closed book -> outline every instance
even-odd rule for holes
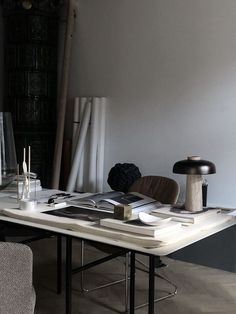
[[[196,223],[203,220],[206,220],[215,216],[222,211],[219,209],[204,209],[203,211],[199,212],[192,212],[172,207],[164,206],[156,209],[153,209],[151,213],[156,216],[163,218],[172,217],[172,220],[179,221],[187,223]]]
[[[104,227],[118,230],[123,231],[139,234],[146,235],[153,237],[157,237],[166,233],[170,233],[175,232],[180,229],[181,225],[181,223],[174,221],[169,221],[160,225],[156,226],[150,226],[146,225],[143,223],[138,219],[131,220],[127,221],[123,221],[115,219],[110,218],[100,219],[100,225]]]

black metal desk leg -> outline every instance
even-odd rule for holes
[[[66,236],[66,293],[66,314],[71,314],[71,301],[72,283],[72,237],[70,236]]]
[[[61,292],[61,288],[62,282],[61,277],[62,279],[62,272],[61,274],[62,268],[62,237],[58,235],[57,238],[57,294],[60,294]]]
[[[154,307],[155,289],[155,256],[151,255],[149,257],[149,303],[148,314],[154,314]]]
[[[133,252],[131,252],[130,257],[130,314],[134,314],[135,308],[135,253]]]

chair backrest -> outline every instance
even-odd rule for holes
[[[170,178],[159,176],[143,176],[135,181],[131,186],[129,189],[129,192],[138,192],[144,195],[151,197],[164,204],[175,204],[177,201],[179,194],[180,189],[178,183],[174,180]]]

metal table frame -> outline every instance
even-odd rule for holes
[[[66,289],[65,293],[66,297],[66,314],[72,314],[72,275],[78,272],[83,271],[91,267],[99,264],[114,258],[118,256],[122,255],[122,250],[116,254],[112,254],[108,256],[85,265],[72,270],[72,241],[73,237],[71,236],[64,235],[66,239],[66,284],[65,289]],[[156,255],[149,254],[149,277],[148,308],[148,314],[154,314],[155,284],[155,259]],[[136,271],[135,262],[135,256],[136,252],[124,249],[123,254],[130,252],[130,305],[129,314],[135,314],[135,275]],[[143,253],[137,252],[141,255]]]

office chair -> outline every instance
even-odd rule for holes
[[[32,282],[32,278],[33,258],[31,249],[28,246],[16,243],[0,242],[0,313],[8,313],[15,314],[20,313],[29,314],[33,314],[34,312],[36,298],[35,293]]]
[[[135,181],[130,187],[128,192],[138,192],[142,194],[152,198],[162,203],[163,204],[175,204],[177,201],[179,195],[179,191],[180,191],[178,183],[174,180],[173,179],[161,176],[143,176]]]
[[[0,241],[6,242],[13,242],[22,244],[26,244],[47,238],[50,238],[55,236],[51,233],[51,232],[43,230],[33,228],[33,227],[24,226],[20,226],[10,222],[1,222],[0,225]],[[57,294],[61,294],[61,285],[62,277],[61,279],[62,259],[62,238],[60,235],[56,235],[57,243],[57,281],[56,286]]]
[[[137,179],[129,188],[128,192],[138,192],[144,195],[151,197],[164,204],[175,204],[178,198],[180,189],[178,183],[174,180],[170,178],[159,176],[145,176]],[[125,253],[125,278],[120,280],[114,281],[104,285],[98,286],[89,290],[84,287],[83,271],[81,273],[81,289],[85,292],[89,292],[103,288],[125,281],[125,310],[128,311],[128,273],[129,253]],[[155,302],[160,301],[175,295],[177,293],[177,289],[176,285],[162,275],[155,273],[157,277],[161,278],[173,286],[173,291],[162,297],[155,300]],[[113,253],[117,251],[117,248],[114,248],[107,245],[94,244],[92,245],[102,251],[108,253]],[[84,241],[82,241],[81,250],[81,261],[82,267],[84,264]],[[158,257],[156,260],[156,267],[160,267],[165,266]],[[136,261],[140,263],[144,268],[149,268],[146,264],[136,258]],[[136,306],[136,309],[148,305],[148,303],[147,303]],[[139,268],[141,271],[147,271],[143,268]]]

